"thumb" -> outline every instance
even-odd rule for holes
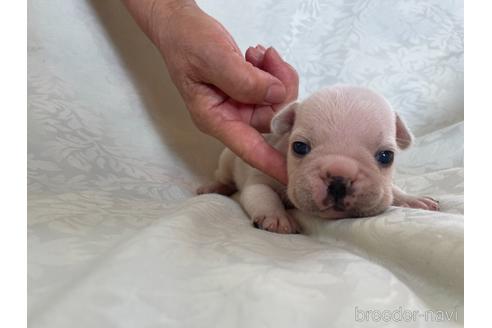
[[[207,70],[203,76],[210,83],[216,86],[233,99],[239,102],[249,104],[276,104],[284,101],[287,94],[286,89],[281,81],[272,75],[254,66],[237,53],[228,51],[225,57],[222,51],[221,56],[213,56],[215,63],[209,63],[212,65],[207,65]]]

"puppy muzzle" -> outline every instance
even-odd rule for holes
[[[327,195],[333,199],[334,205],[334,210],[339,211],[345,211],[344,199],[347,194],[348,188],[344,178],[336,176],[332,178],[332,179],[328,186],[328,190]]]

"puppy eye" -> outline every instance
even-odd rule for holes
[[[391,165],[394,159],[394,152],[389,150],[384,150],[386,151],[381,151],[376,154],[376,160],[383,166],[387,166]]]
[[[309,153],[311,149],[309,145],[303,142],[297,141],[292,143],[292,149],[294,153],[300,156],[304,156]]]

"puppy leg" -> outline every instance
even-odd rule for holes
[[[268,185],[259,183],[251,184],[246,183],[246,186],[242,189],[240,199],[241,204],[252,220],[255,227],[272,232],[280,233],[284,234],[297,233],[301,232],[301,228],[294,218],[293,218],[287,213],[281,200],[277,193]]]
[[[406,193],[399,188],[393,184],[393,205],[398,206],[405,207],[416,208],[433,211],[439,211],[439,202],[429,197],[423,196],[413,196]]]
[[[230,150],[226,148],[221,154],[219,160],[219,164],[218,168],[215,173],[216,181],[212,183],[199,187],[196,192],[199,196],[201,194],[212,193],[216,193],[224,195],[229,196],[235,193],[237,189],[233,181],[232,170],[234,163],[235,156]]]

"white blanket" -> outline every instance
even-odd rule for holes
[[[300,72],[300,98],[323,86],[339,82],[370,86],[386,95],[417,136],[416,145],[398,158],[397,184],[412,193],[432,196],[441,202],[442,213],[392,207],[383,214],[372,218],[325,221],[294,212],[306,230],[306,235],[280,235],[254,229],[236,201],[217,195],[194,196],[195,188],[211,178],[221,146],[194,128],[156,50],[139,30],[118,1],[53,0],[48,2],[30,1],[28,27],[28,319],[31,327],[448,327],[463,326],[463,33],[462,1],[372,0],[322,1],[312,0],[198,1],[202,8],[225,25],[243,50],[257,43],[274,46]]]

